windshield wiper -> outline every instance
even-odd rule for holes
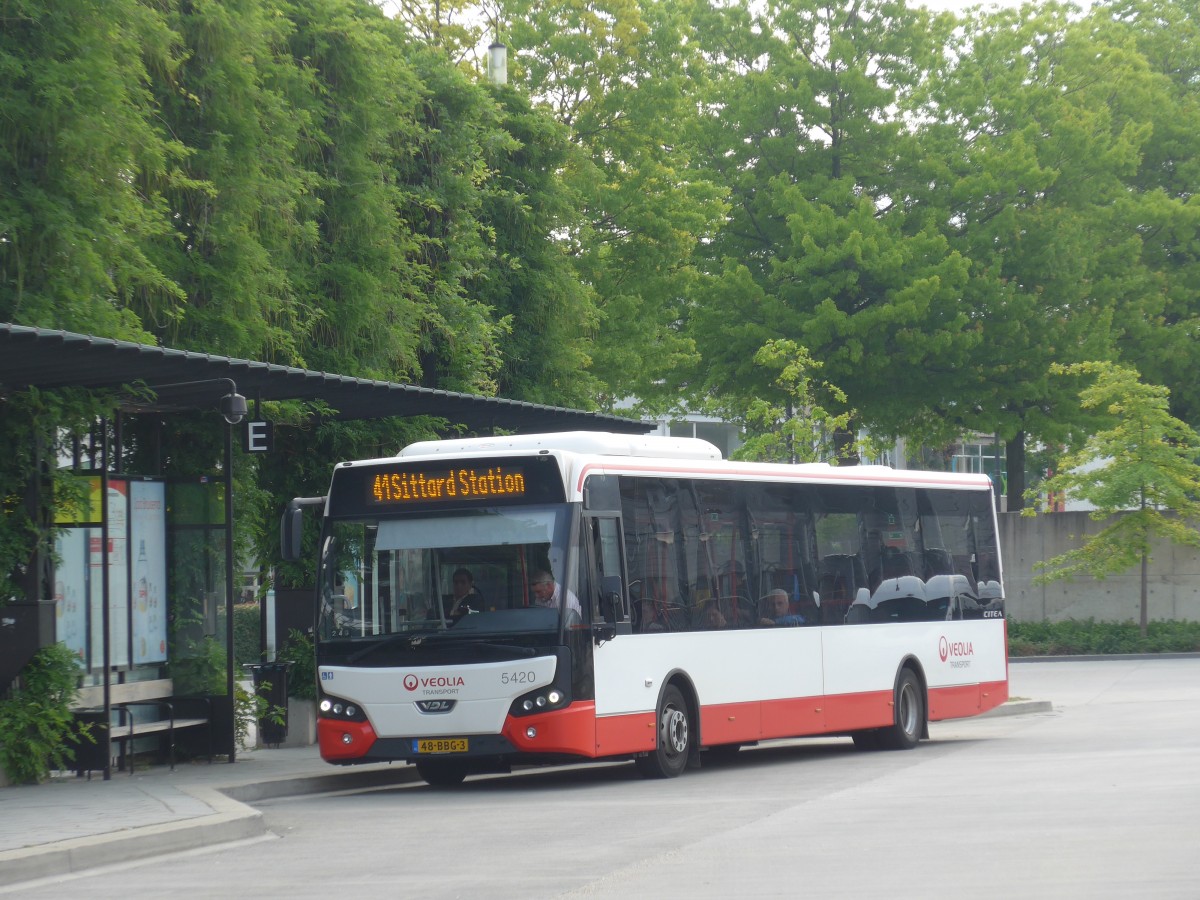
[[[354,663],[378,650],[406,642],[410,642],[416,639],[423,640],[427,638],[436,636],[439,632],[431,630],[421,630],[423,631],[401,633],[395,634],[383,640],[363,648],[350,655],[347,659],[346,663]],[[410,647],[415,645],[410,643]]]
[[[423,647],[440,649],[470,647],[502,654],[506,658],[521,658],[537,656],[540,651],[536,648],[476,640],[465,636],[456,636],[444,631],[426,631],[415,634],[395,635],[357,651],[346,659],[346,664],[354,664],[377,650],[395,646],[407,642],[409,650],[416,650]]]

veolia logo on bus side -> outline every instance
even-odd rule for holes
[[[974,655],[973,644],[969,641],[959,641],[951,642],[944,635],[940,637],[939,646],[939,656],[942,662],[946,662],[950,658],[962,658]]]

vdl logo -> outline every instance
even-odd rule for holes
[[[411,692],[417,689],[419,682],[417,676],[413,674],[409,674],[404,677],[403,682],[405,689]]]

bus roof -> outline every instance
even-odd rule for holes
[[[402,458],[426,456],[451,456],[545,450],[609,456],[703,460],[721,460],[721,451],[714,445],[702,439],[648,435],[630,435],[602,432],[574,431],[569,432],[424,441],[405,446],[397,455]]]
[[[483,457],[526,453],[551,454],[561,459],[570,489],[581,490],[584,476],[593,472],[657,474],[667,477],[707,477],[790,481],[798,477],[826,484],[853,483],[872,485],[950,487],[972,490],[991,489],[991,480],[986,474],[899,469],[876,465],[836,467],[826,463],[791,464],[725,461],[717,447],[705,440],[655,435],[631,435],[579,431],[570,432],[424,441],[403,448],[396,458],[411,460],[462,457]]]

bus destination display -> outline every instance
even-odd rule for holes
[[[526,480],[524,471],[521,467],[507,466],[471,467],[464,466],[442,470],[377,471],[367,479],[367,503],[372,504],[396,504],[400,505],[435,502],[475,501],[489,499],[518,499],[526,496]]]

